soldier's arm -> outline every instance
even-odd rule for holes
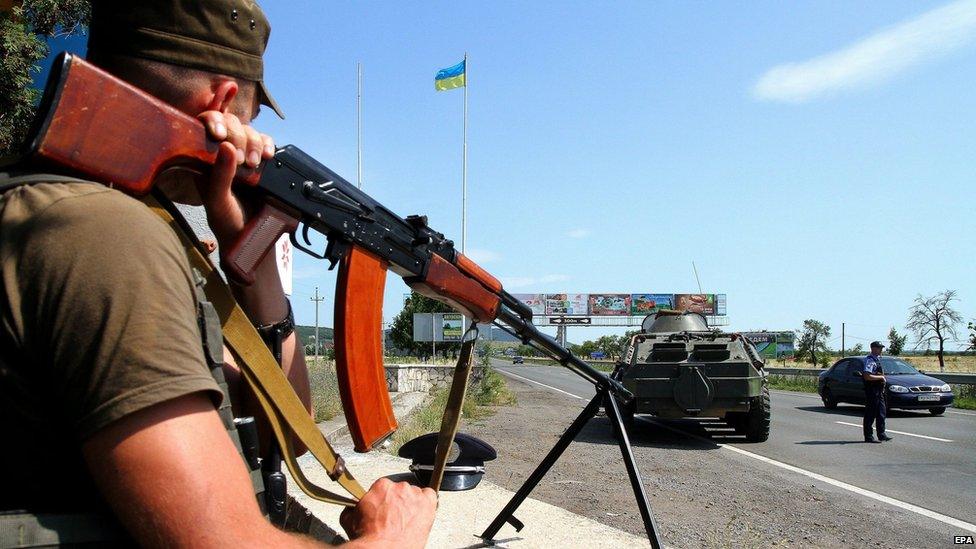
[[[194,393],[152,406],[124,417],[94,434],[82,446],[83,455],[97,485],[123,524],[142,546],[186,546],[193,545],[217,547],[267,546],[313,546],[312,540],[285,534],[275,528],[260,514],[253,488],[243,461],[228,437],[210,399],[204,393]]]
[[[273,527],[260,513],[244,463],[229,439],[209,398],[204,393],[194,393],[158,404],[126,416],[94,434],[82,446],[83,455],[97,485],[123,524],[141,545],[163,547],[196,546],[219,547],[306,547],[321,546],[307,538],[282,532]],[[437,498],[434,491],[380,479],[371,488],[358,507],[343,513],[342,522],[353,541],[348,547],[423,547],[432,524]]]

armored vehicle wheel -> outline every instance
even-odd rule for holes
[[[767,386],[763,386],[761,395],[752,399],[751,405],[745,423],[745,430],[746,440],[750,442],[763,442],[767,440],[769,436],[771,411],[770,398],[769,390]]]
[[[838,403],[829,388],[825,388],[821,397],[823,402],[824,407],[828,409],[834,409],[837,407]]]
[[[929,411],[931,415],[936,416],[942,415],[946,411],[946,407],[937,407],[933,408],[930,408]]]

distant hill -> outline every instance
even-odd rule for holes
[[[303,343],[308,344],[314,341],[315,327],[313,326],[305,326],[297,325],[296,329],[298,336]],[[319,336],[322,341],[329,341],[333,340],[334,329],[321,326],[319,328]]]

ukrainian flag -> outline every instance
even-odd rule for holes
[[[465,72],[466,62],[462,61],[454,66],[439,70],[435,77],[435,89],[438,91],[444,91],[466,86]]]

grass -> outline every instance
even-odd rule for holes
[[[812,377],[802,376],[791,376],[772,374],[768,376],[770,388],[789,391],[817,393],[817,379]]]
[[[339,395],[335,366],[334,362],[321,358],[306,357],[311,389],[311,393],[315,422],[330,420],[342,412],[342,407]]]
[[[462,408],[462,424],[467,421],[474,421],[493,414],[492,406],[515,405],[516,399],[508,388],[505,379],[491,368],[486,368],[482,380],[469,386]],[[390,453],[396,455],[402,445],[416,437],[427,433],[439,431],[448,396],[449,389],[445,387],[435,391],[427,401],[402,424],[392,438],[389,449]]]
[[[956,393],[956,398],[953,405],[954,407],[964,409],[976,410],[976,386],[970,385],[954,385],[953,387]]]

